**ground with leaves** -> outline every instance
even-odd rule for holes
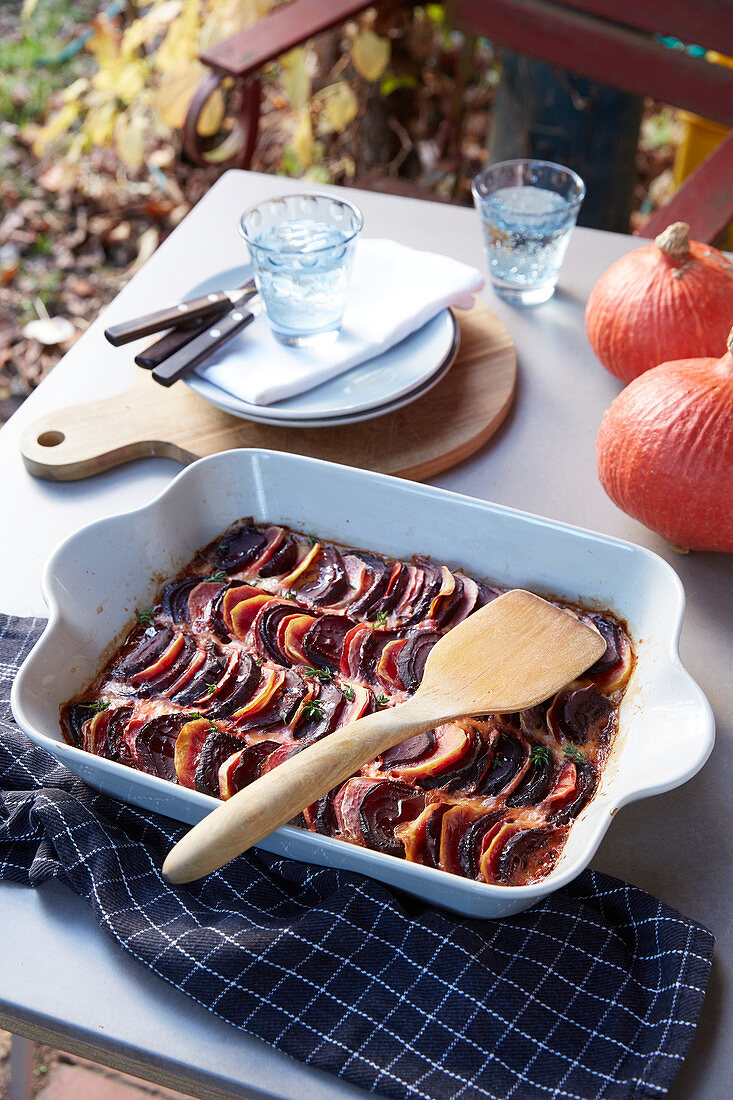
[[[5,0],[0,9],[0,422],[7,418],[215,180],[222,167],[196,168],[182,161],[178,133],[161,124],[146,132],[141,154],[137,131],[128,118],[105,145],[78,141],[79,127],[69,129],[78,154],[64,155],[38,137],[69,104],[92,94],[102,45],[115,66],[129,21],[96,22],[98,42],[94,55],[79,40],[91,34],[90,21],[109,5],[98,0],[40,0],[25,31],[21,21],[21,0]],[[469,204],[471,177],[485,164],[493,91],[499,74],[488,42],[466,42],[446,28],[439,5],[413,12],[398,5],[375,18],[370,15],[322,38],[267,70],[261,128],[253,169]],[[674,114],[650,103],[641,139],[636,207],[642,211],[666,197],[675,136]],[[32,325],[45,316],[62,319],[66,325]],[[174,58],[171,67],[181,75],[181,63]]]

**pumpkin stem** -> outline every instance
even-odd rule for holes
[[[689,233],[690,227],[686,222],[676,222],[669,226],[655,238],[655,245],[668,256],[675,259],[681,259],[689,255],[690,245]]]

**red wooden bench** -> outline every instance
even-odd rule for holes
[[[453,11],[459,26],[503,46],[638,95],[646,95],[686,109],[723,124],[733,126],[733,70],[664,46],[655,36],[662,33],[733,57],[733,0],[454,0]],[[259,74],[262,67],[296,45],[338,25],[372,5],[360,0],[293,0],[248,29],[202,53],[201,59],[211,70],[193,97],[184,128],[184,146],[190,159],[204,164],[209,154],[197,131],[197,122],[209,96],[228,77],[236,82],[239,98],[237,127],[218,156],[236,148],[239,165],[246,168],[250,164],[257,136],[260,102]],[[673,220],[687,220],[696,239],[710,241],[733,220],[733,131],[685,183],[667,205],[656,211],[640,232],[652,237]]]

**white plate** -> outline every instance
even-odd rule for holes
[[[495,918],[522,911],[578,875],[589,863],[618,808],[631,801],[676,787],[697,772],[713,749],[714,723],[707,699],[680,663],[677,645],[684,607],[684,590],[675,572],[658,556],[632,544],[428,486],[285,453],[250,449],[225,452],[197,461],[179,474],[155,501],[138,510],[97,521],[70,536],[51,557],[44,575],[44,591],[50,613],[49,624],[15,679],[10,700],[15,719],[28,735],[91,785],[117,798],[194,824],[217,805],[218,800],[66,745],[59,730],[59,706],[87,686],[98,674],[102,654],[129,629],[135,609],[152,603],[162,577],[175,575],[201,547],[243,515],[313,531],[328,539],[405,558],[419,552],[504,586],[529,588],[616,611],[629,625],[638,661],[620,709],[618,733],[597,793],[576,820],[554,870],[540,883],[515,887],[480,883],[286,825],[262,842],[261,847],[292,858],[363,873],[442,907],[474,917]]]
[[[454,325],[454,340],[445,358],[434,373],[414,389],[396,399],[379,406],[364,411],[311,419],[288,420],[270,416],[270,407],[247,405],[248,412],[238,412],[233,414],[252,421],[282,427],[307,428],[332,427],[351,424],[384,416],[410,404],[427,393],[442,380],[454,364],[460,345],[460,331],[452,315],[448,313]],[[197,392],[213,405],[231,413],[232,409],[220,401],[223,391],[218,387],[201,379]],[[333,386],[336,379],[323,385]],[[362,367],[356,367],[351,373],[357,373]]]
[[[459,335],[457,324],[450,310],[444,310],[420,329],[384,353],[312,389],[269,406],[254,405],[243,401],[194,373],[184,379],[193,391],[217,407],[233,415],[265,423],[293,425],[300,421],[305,428],[353,422],[382,414],[381,410],[399,399],[405,397],[411,400],[414,393],[455,357]],[[218,288],[237,287],[251,275],[251,268],[247,265],[221,273],[193,287],[187,297],[194,297]],[[226,345],[221,355],[235,359],[247,356],[247,329]],[[267,323],[265,316],[258,323]]]

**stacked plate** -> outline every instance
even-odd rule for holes
[[[454,362],[459,348],[460,332],[452,313],[446,309],[421,328],[384,353],[312,389],[269,406],[252,405],[236,397],[196,374],[188,375],[185,380],[192,390],[210,403],[228,413],[250,420],[272,425],[309,428],[344,425],[382,416],[409,404],[429,391],[447,374]],[[247,329],[227,344],[226,355],[234,360],[245,358],[247,353]],[[222,275],[194,288],[191,296],[206,293],[222,282]],[[226,272],[226,285],[238,285],[242,280],[242,271]]]

